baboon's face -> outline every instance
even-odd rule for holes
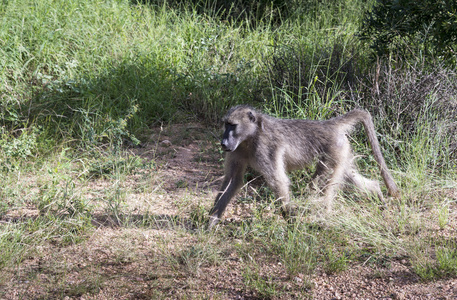
[[[256,119],[255,112],[245,107],[241,107],[234,110],[230,110],[223,120],[224,122],[225,130],[221,141],[221,145],[223,150],[229,152],[235,151],[241,143],[252,137],[255,133],[257,129],[257,124]]]

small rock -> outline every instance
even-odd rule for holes
[[[171,141],[167,140],[162,140],[164,141],[160,142],[160,145],[166,147],[170,147],[172,145]]]
[[[390,295],[393,299],[397,299],[401,300],[405,299],[405,298],[402,292],[395,292]]]

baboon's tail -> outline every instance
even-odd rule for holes
[[[380,166],[381,174],[384,180],[386,186],[388,190],[389,195],[396,198],[400,198],[400,193],[398,188],[393,179],[393,178],[388,169],[381,151],[380,145],[378,139],[377,139],[373,121],[371,115],[368,111],[358,109],[354,109],[345,115],[343,117],[356,122],[349,122],[352,123],[356,123],[361,122],[363,125],[367,134],[375,159]]]

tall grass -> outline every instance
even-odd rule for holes
[[[138,132],[157,121],[166,121],[177,117],[179,111],[189,110],[211,120],[224,109],[234,103],[253,97],[250,92],[255,72],[252,60],[264,51],[269,31],[255,31],[249,34],[249,40],[242,37],[247,33],[239,27],[217,21],[189,10],[170,10],[165,3],[162,7],[151,7],[147,5],[134,5],[128,1],[81,1],[68,3],[64,1],[23,1],[6,3],[2,11],[0,38],[2,45],[0,67],[2,102],[1,108],[2,124],[11,128],[38,125],[53,137],[73,137],[79,139],[102,139],[106,135],[112,135],[108,127],[120,119],[124,119],[135,107],[135,113],[130,116],[126,130]],[[195,105],[203,105],[204,109],[195,110]],[[88,136],[82,133],[92,131],[94,135]],[[115,124],[123,134],[124,129]]]
[[[221,20],[218,15],[201,13],[197,6],[173,8],[165,2],[155,4],[134,4],[129,1],[30,1],[6,2],[1,12],[0,51],[1,107],[2,125],[11,128],[39,126],[42,133],[57,138],[72,138],[91,142],[105,142],[107,138],[130,139],[129,133],[138,133],[155,122],[182,118],[184,111],[207,121],[216,121],[227,107],[237,103],[269,99],[269,86],[262,60],[267,59],[277,46],[288,46],[298,40],[313,52],[322,45],[342,36],[345,41],[355,32],[353,10],[346,10],[335,4],[326,9],[311,0],[308,4],[318,9],[316,14],[298,22],[308,14],[292,17],[287,22],[273,23],[267,16],[254,27],[242,20],[232,22]],[[332,13],[344,15],[339,22]],[[365,5],[347,3],[342,6]],[[319,28],[313,28],[318,19]]]
[[[323,218],[319,211],[307,210],[291,225],[276,215],[265,215],[261,204],[254,210],[252,218],[216,232],[196,231],[197,238],[191,248],[179,248],[177,252],[167,253],[167,262],[181,272],[196,275],[207,265],[214,265],[232,250],[243,262],[244,287],[262,297],[281,297],[287,290],[283,283],[268,278],[262,264],[272,264],[297,282],[321,268],[328,273],[340,272],[357,263],[383,264],[387,260],[408,256],[413,271],[425,280],[456,275],[454,243],[440,238],[431,246],[425,227],[435,220],[441,229],[447,226],[450,206],[456,201],[446,191],[456,188],[456,116],[455,95],[457,84],[455,72],[439,65],[425,66],[419,61],[401,62],[394,60],[370,61],[370,51],[356,36],[362,13],[370,6],[371,1],[291,1],[287,10],[281,11],[281,5],[252,7],[245,13],[219,10],[212,1],[188,1],[184,4],[173,1],[26,0],[22,1],[3,1],[0,9],[0,192],[0,267],[17,264],[39,244],[50,243],[62,246],[83,241],[92,229],[96,209],[94,202],[103,202],[105,211],[96,211],[113,219],[116,225],[130,225],[125,207],[129,190],[122,184],[131,171],[144,166],[144,162],[125,153],[122,147],[145,141],[149,127],[164,122],[186,122],[192,119],[213,126],[229,106],[240,103],[251,103],[278,117],[325,119],[359,106],[372,112],[385,157],[402,191],[402,201],[388,200],[384,208],[356,194],[337,196],[334,215]],[[353,139],[361,169],[372,177],[380,176],[364,134],[356,130]],[[185,213],[189,213],[192,227],[204,227],[207,207],[181,204]],[[302,178],[310,178],[306,172],[292,175],[294,199],[304,204],[306,193]],[[100,177],[108,179],[107,188],[88,197],[85,190],[89,181]],[[26,208],[34,210],[34,217],[11,219],[14,212]],[[228,253],[219,249],[221,243],[228,244]],[[144,216],[144,226],[154,223]]]

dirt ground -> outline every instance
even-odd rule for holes
[[[186,249],[198,250],[200,239],[196,229],[186,223],[186,218],[181,218],[180,214],[196,203],[210,207],[223,172],[220,159],[221,155],[211,143],[217,143],[216,132],[210,132],[201,125],[189,124],[164,130],[156,129],[151,137],[152,142],[132,151],[147,160],[156,161],[155,167],[128,176],[123,185],[129,186],[126,204],[128,208],[130,221],[119,224],[119,220],[103,214],[101,209],[94,217],[94,229],[84,242],[64,247],[51,243],[37,249],[18,266],[1,273],[0,299],[190,299],[260,299],[259,295],[245,288],[242,274],[244,269],[243,262],[236,252],[221,246],[221,255],[225,257],[224,262],[198,266],[182,263]],[[261,266],[261,272],[289,292],[287,298],[298,299],[305,295],[313,299],[457,299],[457,278],[423,283],[412,273],[406,260],[392,261],[386,268],[366,264],[357,264],[338,274],[328,275],[319,269],[311,278],[311,285],[306,285],[300,275],[289,279],[279,262]],[[87,194],[102,192],[110,184],[109,180],[101,178],[88,183]],[[226,222],[242,217],[232,204],[226,215]],[[457,235],[457,217],[454,212],[450,217],[452,224],[448,229],[450,234]],[[38,212],[32,211],[22,212],[31,215]],[[137,225],[147,220],[147,226]]]

